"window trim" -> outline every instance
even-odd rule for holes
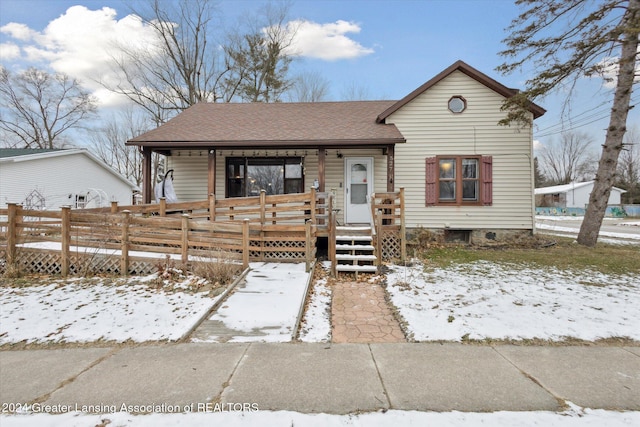
[[[492,161],[492,156],[474,155],[440,155],[426,158],[426,167],[425,206],[488,206],[492,205],[493,192],[492,171],[493,166]],[[458,172],[455,179],[456,185],[456,195],[455,200],[440,200],[440,178],[439,170],[440,160],[451,159],[455,160],[455,167]],[[478,194],[477,200],[472,201],[462,200],[463,190],[462,164],[463,159],[474,159],[478,161]]]
[[[455,95],[450,97],[447,103],[447,107],[450,112],[454,114],[462,114],[467,108],[467,102],[465,98],[463,96],[459,95]],[[462,101],[463,105],[461,110],[459,111],[454,111],[451,107],[451,103],[454,99],[458,99],[458,100]]]

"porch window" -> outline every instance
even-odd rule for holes
[[[227,197],[239,197],[258,196],[261,190],[265,190],[267,195],[301,193],[304,187],[302,170],[303,166],[301,157],[271,158],[226,158],[226,183]]]
[[[439,156],[426,159],[426,206],[441,205],[492,205],[492,156]]]

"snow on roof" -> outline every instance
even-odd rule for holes
[[[534,189],[534,194],[538,195],[549,194],[565,193],[570,191],[576,189],[590,185],[592,186],[594,182],[593,180],[591,181],[576,183],[574,182],[567,184],[538,188]],[[612,187],[612,191],[618,191],[623,193],[627,191],[616,187]]]

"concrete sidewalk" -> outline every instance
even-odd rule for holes
[[[224,403],[254,404],[261,410],[287,410],[299,412],[340,414],[387,409],[430,411],[502,411],[560,410],[566,400],[587,408],[640,410],[640,347],[471,345],[426,343],[396,344],[272,344],[266,343],[232,344],[188,343],[105,348],[80,348],[41,350],[0,351],[0,402],[17,404],[36,403],[51,405],[50,410],[83,410],[82,405],[92,405],[96,412],[109,412],[96,406],[151,405],[179,406]]]

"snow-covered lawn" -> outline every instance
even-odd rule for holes
[[[629,219],[623,220],[619,218],[613,218],[605,217],[599,233],[598,241],[602,243],[636,245],[640,244],[640,234],[635,227],[640,226],[640,221],[633,219]],[[570,236],[577,237],[580,227],[580,223],[584,220],[584,216],[553,216],[535,215],[536,228],[540,233],[563,236]]]
[[[157,276],[146,277],[54,280],[42,284],[19,287],[0,287],[0,344],[15,343],[23,341],[40,343],[63,342],[91,342],[100,340],[121,342],[129,340],[139,342],[155,340],[178,340],[194,326],[216,301],[218,297],[210,297],[207,293],[188,291],[201,285],[201,279],[192,276],[178,283],[173,283],[169,288],[155,285]]]
[[[331,297],[331,290],[327,285],[326,279],[322,279],[315,284],[314,292],[307,307],[304,320],[299,335],[299,339],[303,342],[328,342],[331,338],[330,309]]]
[[[416,341],[444,340],[459,341],[466,339],[525,339],[562,340],[569,337],[591,341],[611,337],[626,337],[640,341],[640,275],[609,275],[587,270],[574,271],[477,261],[465,265],[455,264],[445,268],[426,269],[419,263],[411,267],[393,266],[387,276],[387,288],[392,301],[407,324],[408,331]]]
[[[640,275],[609,275],[587,270],[575,271],[478,261],[468,264],[426,269],[420,263],[410,267],[392,266],[387,276],[387,290],[404,321],[408,333],[416,341],[480,339],[525,339],[562,340],[569,338],[592,340],[613,337],[626,337],[640,341]],[[54,280],[24,287],[0,287],[0,344],[16,343],[21,341],[42,343],[65,342],[177,340],[192,328],[218,299],[205,293],[189,291],[197,279],[192,277],[167,289],[155,285],[157,278],[150,276],[127,278]],[[315,283],[300,331],[299,340],[306,342],[327,342],[331,335],[330,313],[331,287],[324,278]],[[214,316],[231,328],[254,329],[257,325],[240,323],[256,318],[255,302],[247,305],[230,297]],[[306,275],[299,265],[284,265],[288,268],[274,269],[268,281],[257,269],[249,279],[265,293],[267,282],[281,285],[294,284],[297,289],[306,281]],[[262,310],[267,323],[273,330],[278,314],[283,310]],[[290,304],[295,315],[302,295]],[[262,295],[263,299],[283,297],[279,295]],[[262,335],[259,340],[273,340]],[[282,303],[269,305],[282,308]]]

